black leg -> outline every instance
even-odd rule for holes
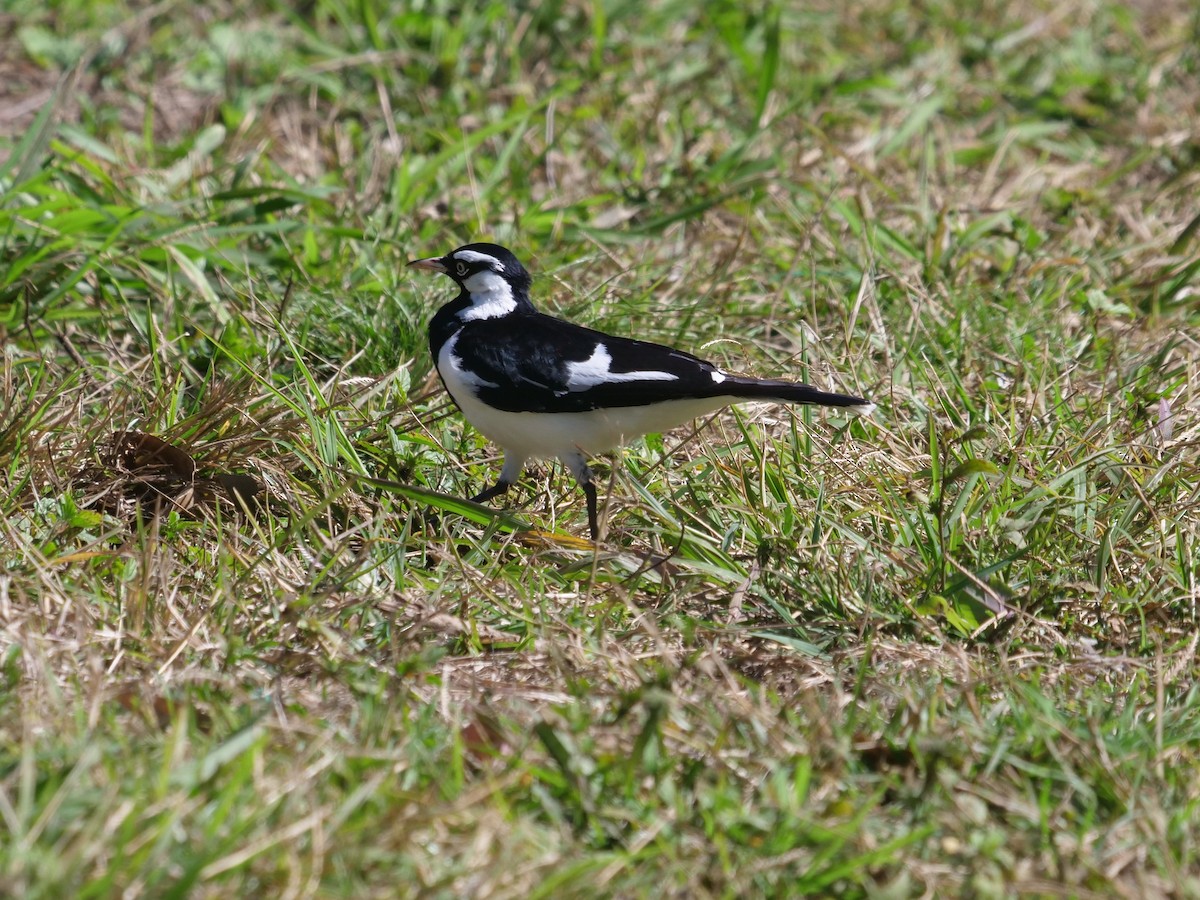
[[[590,532],[592,541],[598,541],[600,533],[598,518],[598,505],[597,492],[592,480],[592,473],[583,454],[578,451],[562,458],[583,490],[586,498]]]
[[[472,502],[481,503],[507,492],[512,483],[500,479],[495,485],[470,498]]]
[[[586,497],[590,531],[592,541],[597,541],[599,537],[597,492],[595,486],[591,481],[581,483]]]
[[[513,455],[506,450],[504,464],[497,483],[471,498],[472,502],[481,503],[503,494],[512,486],[520,475],[525,461],[525,457]]]

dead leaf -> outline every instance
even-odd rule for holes
[[[118,467],[131,474],[141,474],[147,469],[161,470],[164,466],[178,477],[189,481],[194,478],[198,467],[191,455],[180,448],[154,435],[136,431],[112,433],[113,460]]]

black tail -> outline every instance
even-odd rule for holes
[[[849,408],[861,414],[869,414],[874,408],[875,404],[865,398],[837,393],[825,392],[807,384],[776,380],[763,380],[733,376],[727,376],[725,380],[715,387],[714,393],[727,394],[741,398],[818,405],[832,407]]]

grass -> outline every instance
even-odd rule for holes
[[[344,4],[125,5],[12,2],[0,21],[17,39],[0,65],[0,400],[0,884],[13,896],[1010,896],[1198,896],[1200,698],[1197,694],[1197,320],[1200,21],[1189,3],[929,4],[582,4]],[[500,506],[461,502],[496,475],[497,455],[449,407],[432,374],[423,331],[447,284],[412,277],[403,262],[477,239],[499,239],[529,263],[542,307],[593,325],[684,345],[737,370],[801,378],[875,398],[873,419],[749,406],[634,446],[599,464],[608,537],[589,547],[582,496],[557,467],[534,469]]]

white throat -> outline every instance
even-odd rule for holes
[[[511,286],[505,278],[488,269],[474,274],[462,282],[463,286],[470,295],[471,305],[458,314],[458,318],[463,321],[469,321],[502,317],[514,311],[518,307]]]

